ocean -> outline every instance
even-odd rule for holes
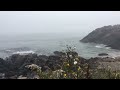
[[[106,46],[102,44],[88,43],[83,43],[79,41],[81,39],[87,35],[88,34],[74,33],[36,33],[32,34],[18,34],[8,35],[0,35],[0,58],[5,58],[11,56],[13,54],[23,54],[32,53],[36,53],[40,55],[43,54],[48,55],[52,55],[54,51],[59,51],[66,50],[66,45],[71,46],[73,49],[75,46],[75,51],[77,51],[80,56],[85,58],[87,59],[93,57],[97,57],[99,53],[108,53],[110,57],[116,57],[120,56],[120,51],[118,50],[112,49],[109,47],[104,47]]]

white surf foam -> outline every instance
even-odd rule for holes
[[[35,52],[31,50],[29,51],[19,51],[12,53],[14,54],[18,54],[22,55],[31,54],[29,53],[33,54],[35,53]]]
[[[97,48],[102,48],[102,46],[98,45],[94,46]]]
[[[106,47],[106,49],[111,49],[111,47]]]
[[[100,48],[111,49],[111,47],[107,47],[107,45],[101,44],[95,46],[96,48]]]

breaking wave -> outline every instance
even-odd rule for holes
[[[18,54],[22,55],[31,54],[29,53],[33,54],[35,53],[35,52],[31,50],[29,51],[19,51],[12,53],[14,54]]]
[[[96,48],[100,48],[111,49],[111,47],[107,47],[107,45],[101,44],[95,46]]]

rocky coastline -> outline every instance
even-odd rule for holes
[[[21,79],[19,78],[27,79],[25,78],[29,79],[33,79],[33,77],[37,77],[35,73],[33,72],[32,72],[26,68],[24,67],[31,64],[35,64],[39,66],[39,68],[40,66],[42,71],[46,71],[50,69],[53,71],[61,69],[61,65],[64,61],[65,56],[66,56],[64,52],[56,51],[55,50],[54,55],[46,56],[48,55],[41,55],[33,54],[23,55],[15,54],[5,59],[0,58],[0,79]],[[84,64],[86,63],[90,65],[90,68],[94,69],[97,68],[107,68],[108,65],[111,66],[112,70],[120,70],[120,58],[113,58],[107,57],[101,58],[103,57],[98,57],[87,59],[83,58],[79,56],[79,58],[80,64]],[[72,55],[74,55],[78,56],[78,53],[76,52],[72,52]]]

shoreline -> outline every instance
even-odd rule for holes
[[[15,54],[10,56],[5,59],[0,58],[0,64],[1,62],[0,66],[1,70],[0,68],[0,73],[3,73],[0,75],[7,75],[4,77],[9,78],[10,78],[16,75],[16,76],[20,76],[21,75],[26,76],[27,72],[29,75],[29,71],[25,69],[25,67],[26,65],[35,64],[39,66],[40,67],[42,67],[42,70],[45,71],[49,69],[51,69],[53,71],[60,69],[61,63],[64,62],[64,57],[65,59],[66,55],[64,52],[59,51],[55,51],[53,55],[39,55],[35,53],[31,54],[27,54],[23,55]],[[89,64],[91,69],[102,69],[106,68],[104,69],[109,69],[110,66],[111,68],[112,71],[119,70],[120,72],[120,57],[113,58],[109,57],[105,57],[101,58],[102,57],[96,57],[92,58],[92,56],[90,59],[86,59],[80,56],[79,56],[77,52],[72,52],[73,57],[74,55],[78,57],[79,57],[79,61],[81,65],[86,64],[86,63]]]

